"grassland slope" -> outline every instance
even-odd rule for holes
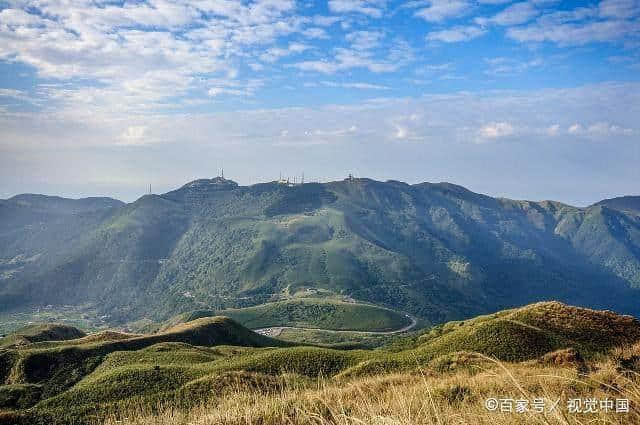
[[[52,324],[35,324],[24,327],[12,332],[0,340],[0,348],[15,345],[24,345],[42,341],[62,341],[75,339],[87,336],[84,332],[74,327],[62,324],[50,323]]]
[[[482,364],[482,368],[491,367],[491,358],[512,363],[522,363],[522,367],[547,364],[554,353],[570,353],[573,358],[581,359],[580,371],[589,370],[587,364],[611,357],[611,351],[619,347],[640,346],[640,323],[634,317],[570,306],[557,302],[543,302],[463,321],[449,322],[412,337],[399,337],[395,344],[384,349],[370,350],[342,350],[305,346],[288,346],[284,343],[257,335],[228,318],[207,317],[176,325],[161,333],[108,342],[99,340],[93,343],[45,348],[24,348],[0,351],[0,363],[13,364],[5,386],[0,387],[0,400],[11,407],[15,423],[20,415],[35,423],[57,424],[98,422],[108,415],[119,416],[134,409],[170,406],[174,409],[191,409],[206,402],[249,393],[259,396],[287,393],[295,400],[296,394],[317,385],[318,380],[329,380],[346,389],[373,376],[401,374],[405,376],[433,375],[457,370],[467,364]],[[450,399],[465,397],[464,389],[451,389]],[[633,366],[639,357],[631,357],[624,363]]]
[[[5,384],[37,384],[42,386],[42,394],[44,398],[52,396],[72,386],[100,365],[106,356],[114,352],[140,350],[158,343],[181,343],[197,346],[229,345],[254,347],[271,346],[286,346],[288,343],[269,338],[250,331],[229,318],[221,317],[208,317],[175,326],[161,333],[127,338],[123,339],[121,333],[113,340],[97,339],[93,340],[85,338],[78,340],[72,340],[65,344],[33,344],[10,350],[0,351],[0,372]]]
[[[231,318],[246,327],[254,329],[270,327],[285,326],[304,328],[316,328],[332,330],[373,331],[391,331],[399,329],[411,323],[410,319],[403,314],[386,308],[366,304],[314,298],[301,298],[264,304],[238,309],[225,309],[217,313]],[[209,310],[197,310],[178,315],[168,321],[165,328],[175,324],[186,322],[197,318],[215,315],[216,312]]]

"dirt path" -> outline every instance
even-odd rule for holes
[[[366,335],[391,335],[406,332],[415,327],[417,323],[417,319],[410,315],[405,313],[404,316],[410,320],[410,324],[399,329],[391,331],[363,331],[341,330],[337,330],[318,328],[292,327],[288,326],[267,327],[267,328],[254,329],[254,332],[267,336],[276,337],[280,335],[282,331],[287,329],[300,330],[320,331],[334,333],[346,333]]]

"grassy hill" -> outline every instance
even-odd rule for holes
[[[512,363],[496,362],[461,353],[450,365],[451,369],[425,369],[423,374],[406,372],[385,374],[349,379],[322,378],[304,386],[299,383],[291,383],[237,387],[238,391],[220,392],[208,402],[194,407],[179,408],[174,405],[156,410],[124,410],[115,414],[106,423],[113,425],[127,417],[127,422],[137,425],[166,425],[178,423],[220,423],[237,425],[249,423],[305,425],[311,423],[322,425],[347,424],[373,424],[386,423],[414,425],[452,425],[457,424],[502,425],[541,423],[552,425],[573,425],[584,424],[588,414],[588,422],[619,425],[640,423],[640,415],[636,408],[630,408],[628,413],[616,413],[615,408],[607,411],[598,407],[593,413],[572,413],[568,411],[569,400],[577,398],[600,401],[612,400],[615,407],[617,399],[629,400],[630,406],[636,406],[639,402],[637,381],[623,377],[636,373],[637,369],[620,368],[620,361],[625,362],[630,358],[607,357],[589,363],[590,371],[579,372],[575,364],[545,363],[540,362]],[[500,399],[513,400],[511,413],[490,411],[485,406],[485,400],[496,397],[496,393]],[[531,402],[539,398],[543,393],[545,414],[535,413]],[[515,409],[515,400],[527,400],[527,410],[519,414]],[[559,403],[555,412],[550,412],[551,401]],[[636,347],[626,355],[636,356],[640,349]]]
[[[371,331],[392,331],[408,326],[412,322],[402,314],[392,310],[370,305],[315,298],[303,298],[263,304],[256,306],[237,309],[227,309],[216,312],[208,310],[199,310],[181,314],[169,320],[168,324],[184,322],[217,314],[229,317],[251,329],[282,326],[336,330]]]
[[[250,397],[246,405],[256,405],[261,397],[268,401],[286,394],[290,403],[301,403],[304,392],[318,387],[319,380],[330,386],[334,383],[344,388],[352,388],[370,380],[371,376],[408,379],[415,373],[433,377],[467,370],[466,382],[479,371],[496,366],[491,358],[534,369],[558,363],[584,374],[591,370],[589,365],[604,361],[634,367],[629,347],[640,342],[640,322],[629,316],[568,306],[557,302],[545,302],[460,322],[450,322],[412,336],[399,338],[387,348],[375,350],[340,350],[316,347],[294,346],[254,334],[230,319],[222,318],[202,318],[178,325],[162,333],[125,338],[119,333],[111,341],[103,334],[94,341],[37,343],[15,349],[0,351],[4,385],[0,387],[0,410],[4,410],[5,423],[70,423],[137,415],[156,406],[187,412],[207,402],[224,403],[231,397]],[[454,403],[458,389],[448,395]],[[214,406],[210,414],[220,413]]]
[[[39,396],[43,398],[50,398],[73,386],[100,365],[111,353],[136,352],[158,344],[167,344],[170,357],[173,345],[204,346],[227,345],[255,347],[268,346],[287,346],[287,343],[269,338],[252,332],[230,319],[222,317],[208,317],[175,326],[163,332],[149,335],[136,335],[107,332],[86,336],[75,340],[36,342],[26,345],[0,350],[0,380],[9,387],[4,390],[14,393],[20,389],[32,390],[37,387]],[[25,403],[21,396],[14,403]]]
[[[34,324],[22,328],[12,332],[0,340],[0,348],[17,345],[23,345],[43,341],[60,341],[76,339],[86,336],[84,332],[74,327],[61,324]]]
[[[111,201],[89,202],[42,198],[19,197],[0,202],[0,312],[29,309],[35,306],[91,304],[112,325],[143,319],[161,322],[184,311],[238,309],[287,298],[291,294],[310,289],[353,298],[400,311],[406,311],[428,323],[441,323],[548,299],[636,314],[640,313],[640,216],[611,202],[582,209],[552,201],[536,202],[490,198],[447,183],[410,185],[395,181],[379,182],[367,178],[289,187],[272,183],[241,186],[225,179],[202,179],[161,195],[147,195],[125,206]]]

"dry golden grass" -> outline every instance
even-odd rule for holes
[[[591,364],[588,372],[576,367],[562,367],[534,362],[508,364],[486,359],[477,362],[477,369],[472,364],[453,372],[439,373],[427,370],[352,379],[320,379],[312,386],[291,385],[275,393],[255,392],[239,389],[211,402],[186,411],[160,406],[153,411],[130,411],[117,418],[113,417],[106,421],[108,425],[123,423],[135,425],[174,425],[178,424],[209,425],[217,424],[232,425],[258,424],[263,425],[330,425],[442,425],[465,424],[484,425],[525,424],[640,424],[640,381],[636,381],[636,373],[619,368],[621,359],[633,359],[640,351],[640,345],[619,350],[595,364]],[[553,412],[500,413],[488,411],[483,404],[488,397],[532,400],[543,397],[550,405],[560,399],[559,407]],[[629,399],[630,413],[567,413],[567,400],[572,398]]]

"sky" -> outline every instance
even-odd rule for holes
[[[116,0],[0,0],[0,199],[20,193],[43,193],[71,197],[110,196],[131,202],[150,190],[160,194],[194,179],[216,177],[224,165],[225,176],[245,185],[304,173],[306,181],[335,181],[349,174],[381,180],[393,179],[410,183],[448,181],[488,195],[533,200],[553,199],[580,206],[618,195],[640,195],[640,0],[565,1],[446,0],[173,0],[120,1]]]

